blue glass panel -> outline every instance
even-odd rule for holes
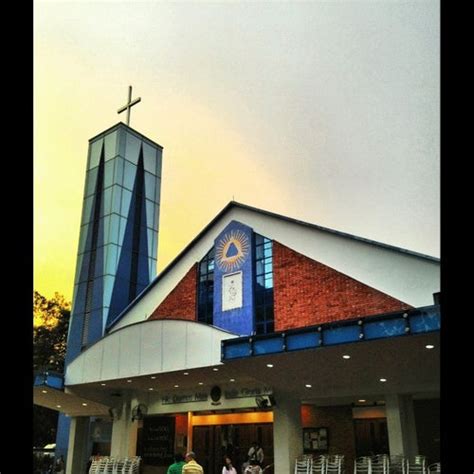
[[[283,350],[283,341],[284,343],[282,336],[277,338],[265,339],[259,340],[255,340],[253,347],[255,356],[256,355],[273,353],[282,352]]]
[[[116,271],[118,258],[119,248],[117,245],[110,244],[105,247],[105,253],[106,257],[105,262],[105,273],[114,275]]]
[[[78,247],[78,254],[82,254],[85,250],[88,228],[89,228],[89,224],[87,224],[80,227],[80,235]]]
[[[365,323],[363,329],[364,335],[364,339],[373,339],[398,336],[405,334],[405,320],[400,318],[400,319],[387,320],[383,321],[369,322]]]
[[[92,195],[95,191],[97,179],[98,170],[98,166],[88,171],[86,178],[85,198],[86,197]]]
[[[312,348],[320,346],[321,342],[321,338],[320,333],[314,332],[312,333],[308,333],[287,335],[286,339],[287,349],[289,351],[294,350],[298,350]]]
[[[122,188],[122,198],[121,209],[120,214],[124,217],[128,217],[131,199],[132,197],[132,192],[124,188]]]
[[[120,244],[119,239],[119,230],[120,218],[117,214],[113,214],[110,216],[109,233],[109,238],[108,242],[118,244]]]
[[[126,137],[127,133],[124,129],[120,129],[116,131],[118,132],[117,150],[117,154],[123,157],[125,156],[126,142]]]
[[[147,229],[147,246],[148,256],[150,256],[151,258],[153,251],[152,253],[153,245],[153,237],[154,231]]]
[[[79,275],[77,280],[77,283],[83,282],[87,281],[88,277],[89,266],[90,258],[90,252],[85,252],[85,253],[81,255],[78,259],[78,264],[80,260]]]
[[[83,208],[82,221],[81,219],[82,224],[86,224],[92,220],[92,206],[94,198],[94,196],[91,196],[84,199],[83,204]]]
[[[153,232],[153,243],[151,257],[155,259],[157,258],[158,244],[158,234],[157,232]]]
[[[104,292],[103,303],[105,306],[109,306],[110,304],[115,279],[114,277],[110,275],[106,275],[104,278]]]
[[[157,264],[157,260],[152,258],[150,258],[148,259],[149,263],[149,269],[150,281],[154,279],[156,277],[157,273],[157,268],[156,270]]]
[[[264,285],[266,289],[274,288],[273,287],[273,278],[271,274],[268,277],[266,274],[265,279],[265,283]]]
[[[231,359],[235,358],[248,357],[251,355],[250,346],[250,342],[240,342],[242,343],[224,346],[223,351],[223,359]]]
[[[158,178],[157,179],[155,190],[155,202],[159,204],[160,200],[161,186],[161,180],[162,179]]]
[[[150,228],[154,228],[155,210],[155,206],[154,202],[147,199],[146,202],[146,217],[147,223],[146,221],[146,226]]]
[[[149,173],[146,172],[144,173],[145,177],[145,195],[147,199],[154,200],[156,194],[155,190],[157,178],[153,175]]]
[[[412,333],[419,333],[435,331],[440,330],[440,313],[425,313],[415,316],[411,316],[409,320]]]
[[[127,161],[125,161],[124,166],[124,171],[123,186],[128,189],[132,191],[133,191],[133,189],[137,167]]]
[[[110,188],[105,189],[103,193],[103,197],[102,204],[103,204],[102,215],[107,215],[111,213],[111,209],[112,191],[112,187],[108,187]]]
[[[135,166],[138,162],[139,153],[141,142],[139,139],[130,133],[126,133],[126,140],[125,159],[135,164]]]
[[[348,342],[354,342],[359,340],[360,329],[358,325],[352,326],[346,326],[339,328],[329,329],[323,330],[323,342],[325,345],[338,344]]]
[[[115,166],[114,170],[115,174],[114,179],[114,183],[117,184],[122,185],[123,181],[124,165],[124,159],[120,157],[116,157],[114,161],[115,161]]]
[[[120,228],[119,232],[118,243],[119,245],[123,245],[123,242],[126,228],[127,224],[127,219],[120,217]]]
[[[145,171],[152,173],[154,176],[156,173],[156,149],[144,142],[143,143],[143,149],[144,167]]]
[[[112,195],[111,212],[113,213],[120,214],[121,210],[121,204],[122,190],[123,188],[119,186],[113,186],[112,189],[113,190]]]
[[[104,172],[104,189],[112,185],[113,184],[114,174],[114,160],[112,160],[105,163]]]
[[[109,233],[110,226],[110,222],[111,216],[109,215],[103,218],[104,243],[106,244],[110,242],[110,231]]]
[[[100,155],[102,147],[103,142],[103,138],[100,139],[90,144],[90,150],[89,169],[90,169],[94,168],[99,165]]]
[[[104,151],[105,161],[107,161],[113,158],[117,155],[117,132],[115,131],[105,136],[104,141],[105,139],[105,149]]]
[[[157,149],[156,152],[156,173],[155,171],[156,176],[161,177],[162,163],[162,151],[161,149]]]

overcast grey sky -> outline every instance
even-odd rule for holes
[[[143,101],[133,109],[131,126],[164,146],[159,265],[161,270],[231,199],[303,220],[430,255],[439,256],[439,66],[440,60],[439,1],[424,1],[378,1],[174,3],[168,2],[35,2],[35,248],[39,251],[35,287],[41,288],[45,273],[61,275],[71,289],[79,228],[88,139],[124,118],[115,113],[125,102],[128,84]],[[48,223],[63,216],[66,228],[53,236]],[[62,259],[61,267],[51,268],[54,259]]]

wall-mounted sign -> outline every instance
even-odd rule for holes
[[[142,440],[142,453],[144,464],[159,466],[166,466],[173,463],[175,430],[175,417],[159,417],[153,416],[151,417],[144,417]]]
[[[222,280],[222,310],[227,311],[232,309],[241,308],[243,303],[242,282],[242,273],[240,270],[239,272],[223,275]]]
[[[244,387],[242,388],[236,388],[228,389],[224,390],[224,395],[226,399],[232,399],[241,398],[254,397],[262,395],[270,395],[274,393],[271,387],[254,387],[252,388]]]
[[[208,393],[204,392],[193,392],[195,393],[166,395],[162,397],[161,401],[164,405],[168,404],[187,403],[207,401],[208,399]]]

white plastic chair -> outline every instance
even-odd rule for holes
[[[410,458],[407,462],[407,473],[410,474],[426,474],[427,470],[426,469],[426,456],[418,455],[416,455],[411,461]]]
[[[344,455],[330,455],[326,457],[325,462],[326,466],[325,467],[325,474],[343,474],[344,470]]]
[[[354,474],[371,474],[371,472],[372,460],[370,456],[362,456],[360,457],[355,459],[354,462]]]
[[[309,472],[312,474],[325,474],[326,470],[326,459],[325,457],[320,455],[313,458],[311,462],[311,467]]]
[[[439,462],[432,464],[429,466],[428,467],[428,473],[441,473],[441,463]]]

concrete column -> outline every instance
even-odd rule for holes
[[[410,458],[418,454],[418,446],[414,414],[413,401],[411,395],[403,395],[396,394],[385,396],[386,406],[386,413],[390,455],[400,454]]]
[[[287,474],[294,471],[294,467],[295,459],[303,453],[302,427],[301,418],[301,405],[300,400],[288,399],[286,395],[278,398],[276,394],[276,399],[277,403],[273,410],[274,418],[273,428],[274,444],[274,474]]]
[[[68,450],[66,465],[66,474],[82,474],[85,472],[87,461],[87,447],[89,424],[89,417],[72,417],[70,424]]]
[[[119,410],[113,422],[111,444],[111,455],[119,458],[123,458],[129,455],[130,444],[131,416],[130,401],[124,401],[121,410]]]

